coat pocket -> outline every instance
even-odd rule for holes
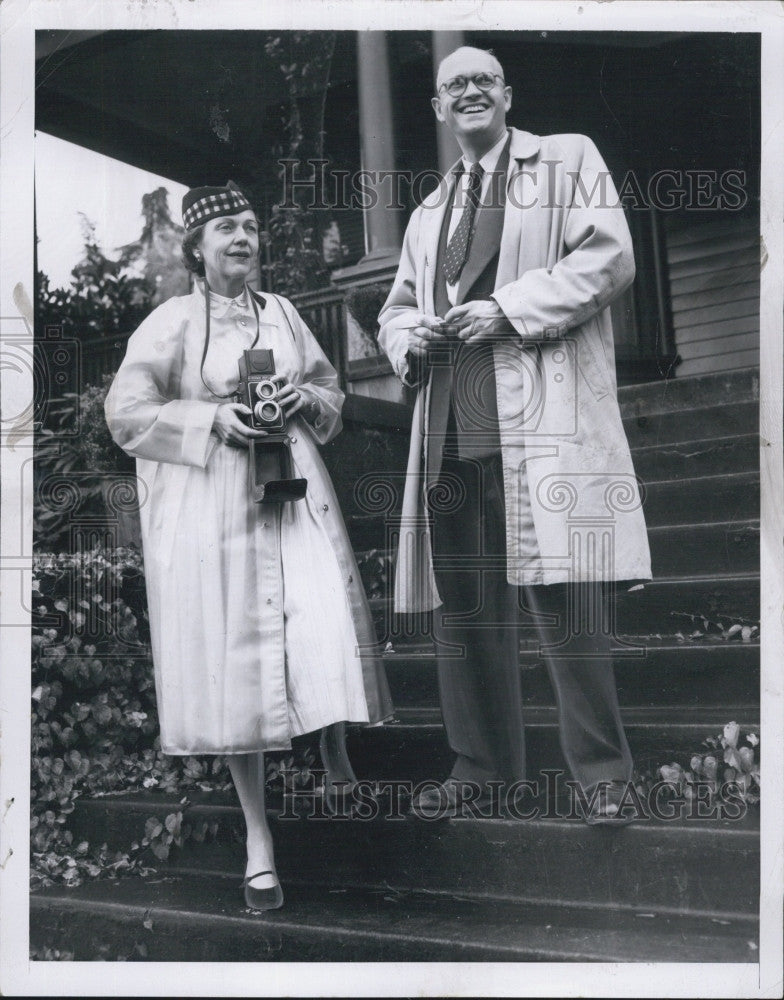
[[[576,364],[584,380],[590,389],[595,399],[600,399],[612,392],[612,382],[608,368],[605,354],[601,342],[601,333],[597,319],[594,317],[572,332],[576,350]]]

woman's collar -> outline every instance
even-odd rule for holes
[[[229,297],[223,296],[210,289],[210,313],[217,318],[224,318],[230,311],[250,313],[252,309],[247,285],[245,285],[241,293],[235,297]],[[194,290],[203,301],[205,298],[204,279],[195,279],[194,284]]]

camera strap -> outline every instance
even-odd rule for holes
[[[205,389],[218,399],[231,399],[236,393],[237,389],[225,394],[218,394],[206,383],[203,370],[209,347],[210,337],[210,290],[209,285],[205,276],[204,281],[205,295],[206,321],[205,338],[200,367],[200,378]],[[245,286],[247,294],[250,300],[256,320],[256,334],[250,349],[254,348],[259,340],[260,332],[260,318],[257,304],[250,290]]]

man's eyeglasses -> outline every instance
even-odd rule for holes
[[[439,94],[443,89],[452,97],[460,97],[466,91],[469,81],[474,83],[477,88],[483,92],[488,92],[494,87],[496,80],[500,81],[501,85],[505,86],[505,81],[500,75],[484,72],[468,77],[459,75],[444,83],[439,88]]]

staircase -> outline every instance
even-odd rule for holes
[[[299,802],[291,815],[272,807],[277,863],[287,900],[283,910],[254,916],[243,909],[239,883],[244,864],[242,845],[228,841],[187,845],[151,878],[93,882],[74,889],[54,887],[31,896],[31,945],[71,951],[76,959],[119,958],[177,961],[756,961],[759,881],[759,821],[753,808],[742,818],[652,818],[621,829],[591,828],[567,818],[418,820],[400,809],[396,818],[348,821],[323,816],[313,803]],[[625,641],[645,648],[644,657],[619,657],[615,671],[627,733],[638,768],[650,771],[675,759],[687,767],[691,754],[730,720],[756,732],[759,721],[759,643],[722,638],[714,624],[759,619],[758,373],[752,370],[623,388],[619,396],[637,473],[644,482],[655,581],[621,599],[618,618]],[[397,716],[390,724],[351,731],[350,752],[359,777],[418,781],[445,777],[453,761],[441,727],[433,651],[422,630],[406,637],[398,627],[385,656]],[[73,820],[74,837],[126,849],[151,815],[164,816],[183,807],[179,800],[149,793],[79,801]],[[534,650],[521,645],[530,771],[562,767],[553,700],[545,671]],[[384,520],[355,506],[350,485],[359,474],[349,410],[348,433],[326,451],[357,551],[382,546]],[[404,467],[407,429],[389,409],[384,441],[376,436],[364,469]],[[188,819],[210,818],[241,829],[241,814],[233,794],[189,796]],[[381,629],[392,620],[385,596],[371,601]]]

